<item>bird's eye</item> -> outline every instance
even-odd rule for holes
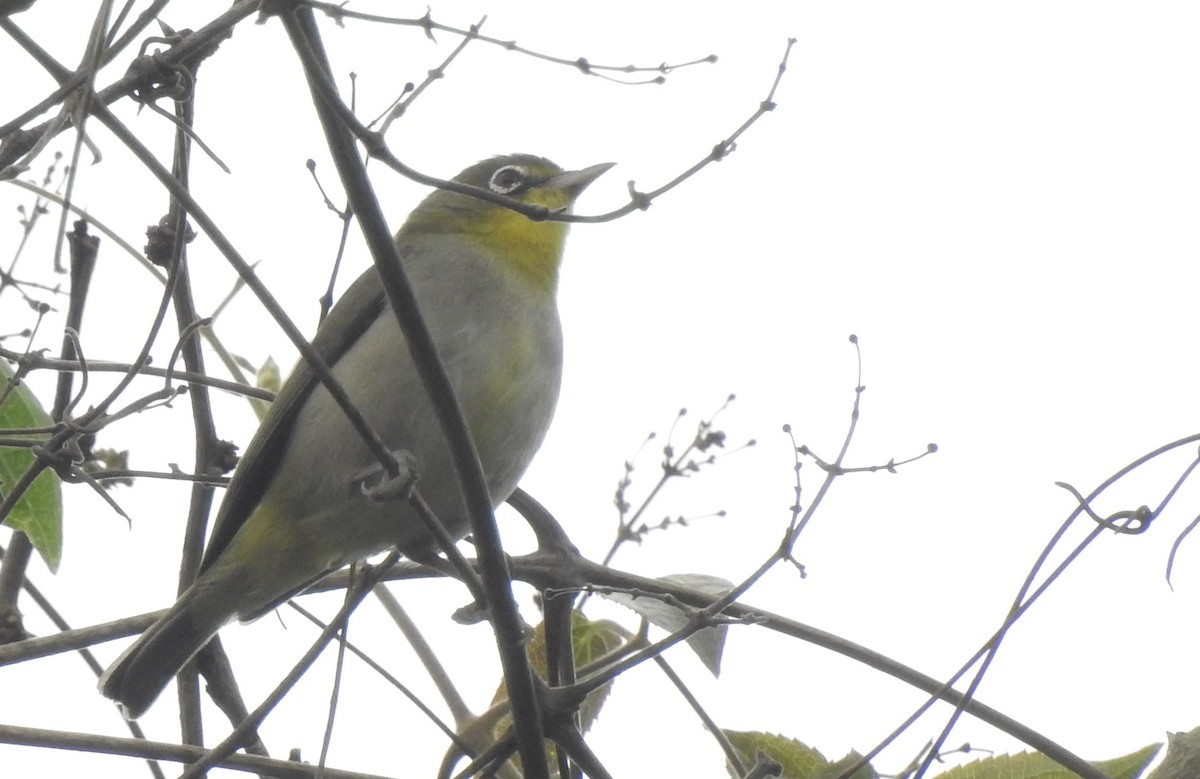
[[[505,195],[510,194],[524,186],[528,180],[528,172],[524,167],[517,165],[507,165],[495,171],[489,181],[489,188],[494,192]]]

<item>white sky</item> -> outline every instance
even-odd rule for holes
[[[828,459],[842,442],[857,377],[850,332],[864,345],[863,414],[848,463],[865,466],[910,457],[936,441],[941,452],[894,474],[854,475],[839,482],[796,549],[809,577],[779,569],[746,600],[865,644],[934,676],[951,672],[998,624],[1037,554],[1074,504],[1057,480],[1086,492],[1130,460],[1197,429],[1196,302],[1200,204],[1199,11],[1192,3],[1024,2],[577,4],[464,2],[433,8],[434,19],[464,27],[487,12],[486,32],[550,54],[608,64],[676,62],[718,53],[719,63],[672,72],[666,85],[629,88],[475,43],[390,133],[392,149],[419,170],[447,177],[488,155],[528,150],[570,167],[617,161],[578,205],[584,214],[622,205],[628,179],[649,190],[681,172],[740,124],[766,94],[788,36],[798,37],[774,111],[745,135],[736,152],[642,212],[611,224],[574,226],[559,296],[569,351],[556,426],[523,484],[559,516],[585,554],[599,558],[613,536],[611,496],[622,467],[651,429],[665,434],[680,406],[704,415],[734,391],[740,398],[720,419],[732,443],[756,437],[760,445],[663,494],[649,516],[729,512],[624,550],[614,564],[645,575],[703,571],[739,580],[774,548],[792,503],[792,456],[782,424]],[[1197,724],[1200,677],[1195,662],[1198,538],[1183,543],[1170,591],[1163,578],[1168,549],[1200,505],[1200,492],[1189,483],[1145,536],[1102,538],[1010,635],[979,697],[1091,760],[1115,757]],[[279,23],[244,24],[199,73],[198,133],[234,171],[229,177],[197,154],[194,190],[308,333],[340,229],[309,182],[304,159],[316,157],[325,187],[338,191],[297,65]],[[787,733],[835,756],[869,749],[923,698],[889,679],[811,647],[748,627],[732,631],[721,679],[715,683],[683,649],[671,655],[722,726]],[[65,558],[57,578],[35,563],[35,580],[79,626],[166,606],[174,589],[175,561],[155,560],[155,549],[175,548],[186,509],[186,488],[147,482],[115,494],[135,520],[132,532],[83,488],[69,489]],[[724,776],[721,754],[650,667],[620,681],[595,732],[594,746],[617,776]],[[442,745],[406,703],[351,663],[330,765],[380,773],[428,774]],[[0,669],[0,723],[122,734],[123,729],[75,656]],[[405,81],[419,81],[458,41],[444,34],[435,46],[410,29],[322,23],[339,74],[356,71],[361,114],[378,115]],[[90,359],[129,359],[159,297],[154,281],[107,243],[83,336]],[[105,162],[82,169],[76,201],[138,246],[166,199],[105,130],[91,124]],[[465,600],[460,586],[441,583],[399,588],[482,710],[497,676],[488,629],[454,627],[444,615]],[[224,631],[250,697],[269,689],[310,638],[294,615]],[[133,450],[135,468],[191,463],[186,402],[135,419],[100,443]],[[273,754],[318,755],[331,665],[321,665],[263,730]],[[289,365],[295,353],[245,293],[216,328],[230,346],[256,364],[269,355]],[[131,763],[0,745],[0,763],[13,773],[129,775]],[[51,81],[6,38],[0,42],[4,121],[52,89]],[[66,64],[75,64],[86,30],[47,0],[15,20]],[[1104,513],[1158,502],[1189,454],[1155,463],[1097,507]],[[212,310],[234,277],[203,237],[190,250],[201,310]],[[424,190],[372,165],[380,194],[396,228]],[[166,160],[171,130],[160,117],[122,104],[120,114]],[[353,626],[359,638],[389,658],[395,635],[372,602]],[[947,744],[1008,751],[1020,745],[967,719]],[[254,426],[244,403],[222,398],[218,432],[245,445]],[[926,719],[876,767],[896,772],[941,724]],[[176,29],[201,26],[215,12],[212,3],[177,2],[163,18]],[[0,252],[16,247],[19,189],[3,186]],[[174,714],[165,698],[142,720],[153,738],[173,740]],[[51,220],[19,265],[23,277],[43,272]],[[0,307],[4,333],[24,326],[24,310],[10,293]],[[358,3],[357,9],[420,17],[424,4]],[[402,651],[388,665],[424,691],[418,667]],[[636,475],[643,490],[656,478],[657,450],[644,451]],[[355,273],[369,261],[356,237],[347,262]],[[59,333],[47,324],[35,346],[57,349]],[[806,463],[804,502],[817,489],[818,471]],[[27,604],[28,628],[44,634],[50,626]],[[502,521],[518,551],[525,538],[511,517]],[[101,85],[121,75],[123,63],[101,73]],[[328,616],[335,602],[308,598]],[[618,608],[596,610],[636,624]],[[119,646],[96,649],[107,662]]]

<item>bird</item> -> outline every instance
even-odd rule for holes
[[[279,392],[233,474],[217,514],[195,583],[100,676],[99,691],[119,704],[125,717],[135,720],[149,708],[180,669],[230,621],[249,622],[279,606],[329,572],[392,548],[416,559],[435,553],[436,543],[406,501],[369,501],[363,493],[382,472],[381,465],[307,363],[301,359]],[[564,353],[555,295],[568,225],[561,221],[532,219],[503,205],[448,189],[434,189],[410,214],[394,237],[401,263],[472,434],[494,507],[507,500],[544,439],[557,404]],[[422,495],[454,539],[466,535],[469,522],[449,449],[374,266],[350,285],[318,327],[312,345],[388,449],[411,456]],[[605,163],[568,172],[538,155],[518,154],[491,158],[468,167],[452,181],[556,212],[568,211],[578,196],[613,164]]]

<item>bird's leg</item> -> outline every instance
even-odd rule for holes
[[[417,457],[407,450],[395,450],[391,452],[398,466],[398,472],[393,476],[388,474],[381,463],[376,463],[354,475],[354,481],[359,482],[361,490],[371,504],[380,503],[397,500],[408,500],[418,480]]]

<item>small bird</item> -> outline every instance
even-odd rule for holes
[[[405,501],[370,502],[362,491],[382,475],[379,463],[308,365],[302,359],[282,388],[236,470],[217,515],[197,580],[100,678],[99,689],[133,719],[143,714],[182,667],[230,620],[250,621],[270,611],[327,573],[392,547],[416,558],[433,552],[437,545]],[[463,194],[436,189],[412,212],[395,237],[396,247],[422,313],[472,433],[494,505],[509,497],[547,433],[558,398],[562,362],[562,338],[555,298],[567,224],[559,221],[536,221],[505,207]],[[312,344],[389,449],[413,456],[420,492],[455,539],[468,531],[468,520],[450,452],[374,267],[361,275],[347,290],[318,329]],[[521,154],[489,159],[467,168],[453,180],[555,211],[568,209],[585,188],[613,165],[609,163],[567,172],[544,158]]]

